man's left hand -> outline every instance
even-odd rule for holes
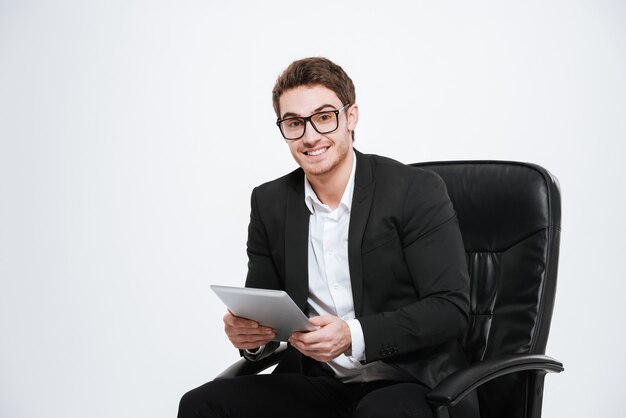
[[[351,336],[350,329],[347,323],[341,319],[331,315],[321,316],[310,318],[310,322],[315,325],[321,327],[318,330],[309,332],[297,332],[291,335],[289,339],[290,344],[300,351],[301,353],[318,361],[323,362],[327,362],[351,349]]]

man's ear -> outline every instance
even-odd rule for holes
[[[349,108],[347,112],[348,125],[348,130],[353,131],[354,131],[358,122],[359,113],[358,104],[354,104],[349,107]]]

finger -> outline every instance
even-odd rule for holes
[[[263,326],[256,321],[246,318],[234,315],[229,309],[224,316],[224,320],[223,321],[238,327],[255,328]]]
[[[302,341],[302,339],[306,333],[304,332],[293,332],[295,333],[291,334],[289,338],[292,339],[300,341]]]
[[[309,322],[316,326],[318,326],[322,327],[326,325],[330,324],[340,319],[336,317],[331,315],[323,315],[321,316],[320,316],[309,318]]]
[[[254,327],[225,324],[225,329],[231,329],[239,333],[264,334],[269,333],[275,331],[271,327],[263,326],[258,326]]]
[[[256,336],[242,335],[240,336],[234,336],[231,338],[231,342],[241,344],[257,343],[257,344],[261,345],[270,341],[274,338],[274,335],[266,336]]]
[[[308,354],[320,352],[323,352],[325,345],[321,342],[316,341],[311,343],[306,342],[295,338],[289,338],[289,342],[304,354]]]
[[[227,334],[251,334],[268,335],[276,332],[270,327],[258,325],[255,321],[244,320],[242,321],[226,322],[224,327]]]
[[[314,354],[308,350],[306,345],[300,344],[302,343],[295,341],[297,342],[292,342],[291,345],[304,355],[310,357]]]
[[[308,345],[309,344],[313,344],[325,340],[328,336],[326,331],[320,328],[319,330],[307,332],[298,332],[291,335],[296,340]]]
[[[273,329],[266,327],[258,328],[254,329],[244,328],[226,327],[225,331],[228,336],[233,337],[239,337],[237,336],[252,338],[265,338],[272,337],[276,334]]]
[[[260,325],[255,321],[248,319],[236,316],[229,312],[223,318],[225,324],[235,327],[242,328],[258,328]]]

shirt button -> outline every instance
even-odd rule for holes
[[[332,287],[334,287],[332,288],[336,290],[339,289],[339,285],[336,283],[335,284],[334,283]]]

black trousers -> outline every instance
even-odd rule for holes
[[[321,376],[309,376],[288,373],[286,374],[254,375],[215,380],[190,391],[183,396],[180,402],[178,418],[246,417],[327,418],[325,417],[360,418],[390,417],[433,418],[433,413],[425,398],[429,389],[418,383],[404,383],[385,381],[379,381],[367,383],[343,383],[333,377]],[[452,417],[473,418],[474,405],[466,405],[462,403],[455,408]]]

